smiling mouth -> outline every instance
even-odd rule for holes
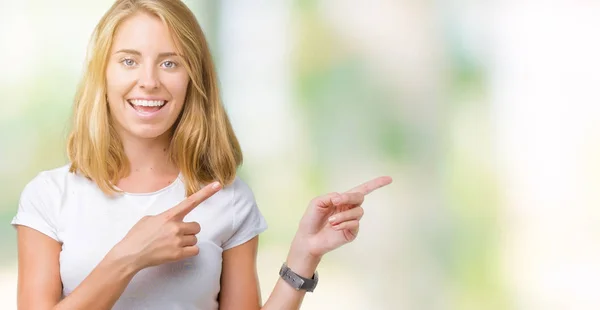
[[[127,100],[128,103],[138,112],[142,114],[151,114],[157,112],[165,106],[169,102],[165,100],[144,100],[134,99],[132,100]]]

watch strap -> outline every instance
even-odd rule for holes
[[[293,272],[284,262],[279,273],[282,279],[292,286],[295,290],[304,290],[308,292],[313,292],[318,282],[318,274],[316,271],[312,278],[306,278],[299,275]]]

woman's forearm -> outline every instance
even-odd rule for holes
[[[134,266],[133,259],[109,253],[93,270],[72,293],[55,306],[52,310],[80,309],[107,310],[112,308],[138,270]]]
[[[266,310],[294,310],[299,309],[306,293],[304,290],[296,290],[281,278],[279,278],[269,298],[261,309]],[[314,274],[321,258],[312,256],[305,252],[303,246],[299,244],[295,239],[290,248],[286,262],[289,268],[300,276],[307,278],[311,278]]]

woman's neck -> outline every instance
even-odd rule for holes
[[[118,181],[117,187],[126,192],[133,193],[151,193],[164,188],[176,180],[179,174],[179,170],[169,157],[169,149],[170,137],[151,139],[128,138],[122,139],[124,151],[130,163],[130,169],[129,174]]]
[[[170,136],[162,136],[155,139],[139,139],[126,138],[122,139],[125,154],[130,164],[130,174],[141,175],[176,175],[179,173],[176,166],[169,157],[169,150]]]

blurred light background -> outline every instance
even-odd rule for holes
[[[395,183],[367,197],[359,239],[325,257],[319,268],[321,279],[316,293],[306,296],[303,309],[528,309],[600,309],[600,190],[600,111],[598,87],[600,83],[600,3],[596,1],[354,0],[205,1],[187,0],[208,36],[218,68],[225,103],[246,155],[240,174],[250,184],[271,228],[261,236],[258,267],[264,301],[271,291],[299,219],[310,198],[331,191],[342,191],[378,175],[392,175]],[[88,39],[96,23],[113,2],[108,0],[0,1],[0,185],[0,309],[16,309],[16,235],[10,224],[22,187],[39,172],[66,164],[65,141],[74,93],[81,71]]]

